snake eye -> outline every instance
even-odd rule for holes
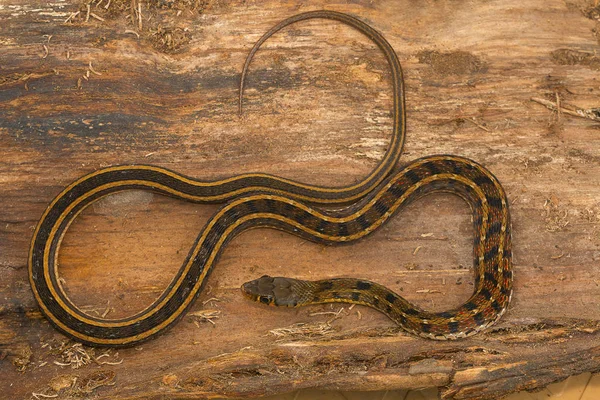
[[[261,296],[260,298],[260,302],[264,304],[270,305],[272,302],[272,296],[266,295],[268,296]]]

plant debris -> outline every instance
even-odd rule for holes
[[[286,338],[291,337],[295,338],[300,337],[307,337],[311,338],[315,337],[328,335],[334,332],[333,327],[329,323],[320,322],[316,323],[299,323],[283,328],[278,328],[270,330],[269,333],[279,338]]]

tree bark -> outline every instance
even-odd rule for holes
[[[598,56],[600,8],[591,1],[347,1],[330,5],[324,1],[121,0],[36,2],[31,0],[9,0],[0,5],[0,339],[0,390],[9,398],[26,398],[34,393],[65,398],[93,394],[103,397],[150,398],[253,397],[311,387],[352,390],[440,387],[443,399],[494,399],[518,390],[535,390],[577,373],[600,370],[600,155]],[[244,233],[229,245],[192,310],[168,333],[140,346],[118,350],[94,349],[72,343],[50,326],[38,310],[26,277],[29,243],[37,221],[54,196],[75,179],[98,168],[118,164],[156,164],[206,181],[256,170],[315,184],[337,186],[355,182],[373,169],[385,151],[391,130],[391,81],[384,57],[367,38],[340,23],[318,20],[302,22],[284,29],[265,44],[251,65],[241,118],[237,113],[237,87],[242,64],[253,43],[274,24],[296,13],[324,8],[353,14],[379,30],[398,52],[405,73],[408,129],[402,164],[426,155],[445,153],[469,157],[485,165],[502,181],[511,202],[516,286],[511,307],[497,325],[469,339],[438,343],[406,335],[375,310],[337,305],[278,310],[248,302],[239,293],[240,284],[265,274],[314,279],[352,275],[386,284],[419,306],[433,310],[449,309],[464,302],[472,292],[471,227],[468,207],[452,195],[432,195],[416,202],[367,239],[349,246],[323,247],[277,231],[261,229]],[[71,299],[89,314],[119,318],[142,310],[166,288],[205,222],[219,206],[187,204],[146,192],[132,191],[111,195],[84,211],[66,234],[59,257],[61,277]],[[551,102],[550,109],[530,98]]]

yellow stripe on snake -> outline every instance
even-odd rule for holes
[[[196,180],[159,167],[143,165],[127,165],[100,169],[72,183],[55,198],[43,214],[33,236],[29,261],[29,276],[34,295],[43,313],[57,329],[77,340],[91,345],[114,346],[132,345],[161,334],[182,317],[200,293],[226,244],[240,232],[257,227],[279,229],[312,241],[326,244],[347,243],[363,238],[379,228],[406,204],[428,193],[443,191],[460,195],[473,210],[475,281],[474,293],[466,303],[450,311],[434,313],[419,309],[385,287],[365,280],[346,278],[310,282],[287,278],[263,277],[245,284],[242,289],[246,296],[264,303],[294,307],[313,303],[348,302],[370,306],[386,314],[408,332],[431,339],[454,339],[469,336],[491,325],[506,311],[512,292],[510,217],[505,193],[498,181],[489,171],[473,161],[464,158],[446,155],[426,157],[413,162],[394,174],[390,174],[399,158],[404,140],[404,116],[403,83],[399,61],[391,46],[378,32],[359,20],[345,14],[328,11],[317,11],[297,15],[281,22],[266,33],[250,52],[244,67],[240,87],[240,104],[245,75],[252,57],[263,42],[275,32],[295,22],[315,18],[333,19],[354,27],[375,42],[384,53],[391,67],[394,95],[394,119],[392,140],[382,161],[372,173],[355,185],[336,188],[313,186],[266,174],[246,174],[211,182]],[[127,189],[143,189],[197,203],[220,202],[226,203],[208,222],[200,233],[181,268],[164,292],[148,307],[136,315],[119,319],[107,319],[86,314],[70,300],[59,282],[57,261],[60,243],[70,224],[86,207],[106,195]],[[338,210],[325,210],[315,205],[337,205]]]

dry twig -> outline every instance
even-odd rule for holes
[[[90,13],[90,16],[100,21],[105,21],[105,19],[101,17],[94,13]]]
[[[273,335],[282,338],[292,336],[306,336],[310,337],[315,336],[323,336],[329,334],[333,332],[333,328],[327,323],[305,324],[307,323],[298,323],[285,328],[281,328],[273,329],[268,332]]]
[[[491,132],[490,131],[488,128],[481,124],[476,121],[474,117],[470,118],[465,118],[463,119],[473,124],[479,128],[487,132]]]
[[[80,11],[79,11],[72,13],[65,21],[65,23],[69,23],[69,22],[80,14]]]
[[[139,33],[135,32],[137,31],[129,30],[125,30],[124,33],[131,34],[132,34],[136,35],[139,40],[140,37]]]
[[[208,322],[214,325],[216,325],[213,319],[218,318],[221,312],[222,311],[214,310],[199,310],[201,311],[192,312],[187,314],[193,317],[197,317],[201,322]],[[194,322],[198,328],[200,326],[197,320],[194,320]]]
[[[575,108],[575,110],[568,109],[563,107],[558,98],[558,105],[550,101],[540,98],[532,97],[530,100],[539,104],[541,104],[553,111],[595,121],[600,122],[600,108],[596,108],[584,109]]]
[[[88,68],[89,70],[89,71],[96,75],[101,76],[99,75],[103,75],[95,70],[94,69],[92,65],[92,61],[90,59],[89,64]]]

